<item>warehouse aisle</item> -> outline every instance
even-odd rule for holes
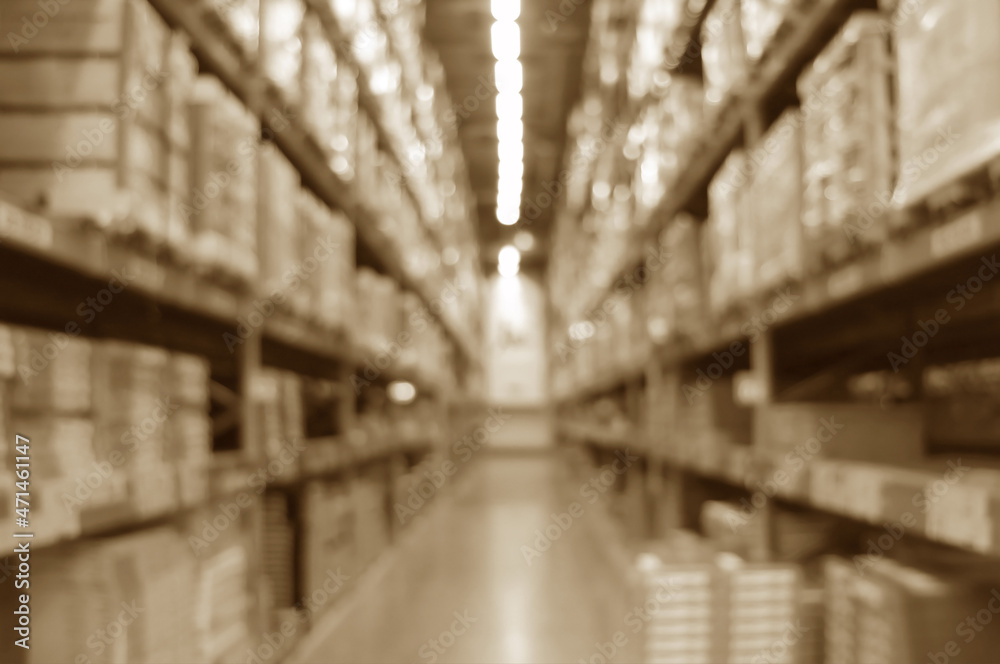
[[[416,539],[404,544],[399,563],[385,578],[378,593],[371,593],[308,655],[307,662],[429,662],[456,663],[573,662],[592,657],[596,641],[606,639],[621,622],[626,596],[621,582],[593,539],[595,522],[602,517],[596,508],[584,513],[554,539],[549,549],[527,564],[521,545],[531,546],[539,530],[553,523],[551,514],[565,512],[577,490],[555,456],[498,456],[483,458],[457,479],[454,489],[432,508]]]

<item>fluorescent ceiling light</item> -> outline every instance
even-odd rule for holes
[[[520,16],[520,0],[491,0],[491,12],[494,18],[499,21],[514,21]]]
[[[522,118],[523,110],[523,101],[520,93],[504,93],[502,92],[496,95],[496,102],[497,118],[504,120],[513,120]]]
[[[495,70],[496,88],[499,93],[517,93],[521,91],[523,86],[523,72],[521,64],[516,60],[504,60],[498,61],[495,65]]]
[[[491,29],[492,47],[493,54],[498,61],[515,60],[519,57],[520,51],[520,33],[518,24],[512,20],[502,20],[494,23]]]

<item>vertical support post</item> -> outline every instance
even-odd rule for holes
[[[756,342],[751,345],[750,352],[750,368],[759,388],[759,402],[757,406],[766,406],[774,401],[774,367],[773,336],[771,331],[766,331]],[[762,520],[762,527],[765,534],[764,542],[755,542],[751,552],[751,557],[760,561],[766,561],[771,558],[774,548],[773,543],[775,538],[774,523],[774,513],[775,507],[770,500],[763,508],[759,510],[755,518]],[[756,448],[758,441],[752,439],[752,449]]]

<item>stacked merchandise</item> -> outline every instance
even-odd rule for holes
[[[192,97],[190,109],[191,152],[189,201],[182,208],[182,217],[189,221],[196,265],[209,274],[242,284],[253,282],[258,275],[257,236],[258,218],[264,226],[273,222],[257,213],[257,180],[260,125],[258,119],[217,79],[208,75],[199,77]]]
[[[753,291],[758,293],[774,289],[801,278],[804,271],[801,234],[802,190],[801,114],[793,110],[785,113],[761,140],[760,145],[751,153],[759,165],[747,190],[749,215],[745,220],[750,226],[753,260]]]
[[[190,105],[195,91],[198,72],[198,64],[190,48],[189,40],[182,33],[173,33],[168,46],[164,85],[167,105],[165,122],[167,170],[167,246],[176,262],[182,263],[193,256],[194,248],[190,213],[192,173],[192,131]]]
[[[193,612],[195,620],[194,633],[200,645],[201,657],[198,661],[220,664],[237,664],[246,661],[246,652],[250,636],[250,617],[253,612],[253,598],[248,587],[251,543],[238,524],[233,524],[212,541],[208,550],[199,551],[200,571],[196,592],[187,596],[187,611]],[[218,515],[217,509],[208,518]]]
[[[712,472],[722,467],[724,462],[735,461],[733,447],[750,449],[753,411],[736,401],[732,373],[726,373],[716,379],[709,379],[705,369],[697,368],[693,370],[689,368],[681,376],[681,384],[675,407],[675,421],[676,435],[672,441],[680,460],[695,464],[695,466]],[[713,369],[722,366],[714,361],[707,370],[716,373]],[[709,388],[704,390],[705,380],[709,380]]]
[[[284,492],[267,492],[263,500],[263,525],[259,542],[264,576],[266,581],[266,605],[273,608],[271,630],[292,616],[288,615],[294,611],[296,599],[295,574],[295,529],[289,514],[289,498]]]
[[[292,372],[262,368],[255,381],[254,399],[255,403],[254,411],[258,418],[263,453],[268,462],[268,476],[272,481],[281,482],[295,479],[300,473],[300,455],[298,447],[305,438],[305,420],[301,376]]]
[[[748,160],[742,151],[736,149],[729,156],[709,185],[709,216],[703,228],[702,247],[709,308],[713,318],[723,314],[736,303],[747,297],[753,290],[753,241],[752,226],[748,222],[749,193]]]
[[[300,560],[302,573],[300,593],[307,596],[322,586],[330,571],[336,572],[341,569],[352,577],[358,568],[355,537],[357,520],[350,495],[342,486],[317,482],[309,482],[302,493]]]
[[[799,613],[802,579],[797,565],[773,563],[747,563],[732,554],[717,554],[708,542],[691,533],[676,530],[665,541],[657,542],[654,551],[641,557],[639,566],[644,582],[646,608],[653,617],[646,627],[646,662],[675,664],[699,662],[709,664],[763,661],[791,663],[800,661],[796,656],[797,638],[793,621]]]
[[[800,0],[741,0],[740,17],[742,25],[742,31],[746,44],[747,55],[751,62],[759,61],[774,39],[783,23],[790,17],[798,4],[806,4]]]
[[[229,34],[242,52],[244,59],[249,62],[255,62],[258,54],[260,38],[260,4],[262,0],[210,0],[207,4],[216,12]]]
[[[640,100],[655,89],[660,81],[659,70],[663,64],[663,55],[670,42],[671,35],[681,24],[685,18],[686,0],[671,0],[667,2],[644,0],[638,12],[635,41],[632,47],[627,74],[629,95]]]
[[[300,274],[305,226],[300,199],[301,184],[299,173],[282,152],[272,144],[264,144],[260,151],[259,207],[260,213],[259,237],[261,272],[261,288],[278,306],[303,319],[308,318],[310,313],[309,276],[303,279]]]
[[[647,310],[646,317],[649,336],[655,342],[659,344],[676,341],[695,341],[701,339],[707,330],[707,326],[701,268],[701,255],[698,221],[686,215],[680,215],[660,235],[659,250],[662,257],[659,269],[652,273],[650,284],[647,288]]]
[[[357,318],[358,340],[366,349],[379,350],[398,342],[400,333],[403,329],[401,300],[402,296],[398,285],[392,278],[382,275],[367,267],[361,267],[357,273]]]
[[[190,604],[198,589],[199,577],[195,560],[182,538],[171,529],[157,529],[77,546],[70,555],[43,552],[31,578],[32,616],[37,631],[52,630],[58,632],[59,638],[33,638],[27,660],[29,664],[47,664],[51,662],[171,662],[190,664],[208,661],[199,641],[191,636],[196,631]]]
[[[996,601],[995,579],[984,579],[976,571],[938,572],[909,567],[889,559],[858,558],[862,563],[832,556],[826,563],[826,663],[831,664],[851,664],[862,661],[873,664],[925,661],[976,664],[993,660],[1000,647],[1000,634],[995,630],[982,628],[993,618],[990,607]],[[985,613],[989,616],[985,623],[982,617]]]
[[[1000,153],[1000,42],[997,38],[997,26],[1000,22],[1000,5],[989,0],[975,0],[957,3],[946,0],[929,0],[921,3],[900,3],[893,21],[898,75],[899,180],[896,195],[899,204],[907,205],[924,200],[956,180],[994,161]],[[946,60],[949,67],[937,66]]]
[[[891,103],[891,65],[887,37],[883,29],[884,17],[876,12],[859,12],[851,18],[837,36],[799,78],[798,93],[802,106],[804,166],[802,224],[808,263],[815,272],[838,264],[865,249],[882,243],[890,231],[892,190],[894,185],[893,142],[894,130]]]
[[[138,515],[145,516],[168,512],[177,505],[174,471],[168,459],[168,430],[166,423],[171,421],[173,405],[169,399],[164,403],[161,391],[166,384],[164,380],[169,354],[164,349],[144,347],[127,342],[104,341],[93,345],[92,374],[94,435],[92,447],[96,461],[114,461],[116,452],[125,458],[121,472],[116,472],[96,490],[89,504],[82,508],[84,523],[88,509],[128,501]],[[127,482],[122,491],[114,491],[116,476],[123,476]],[[208,467],[206,462],[201,469],[203,480]]]
[[[76,536],[80,531],[80,511],[71,507],[80,503],[76,496],[89,497],[85,478],[93,476],[92,482],[104,495],[116,493],[115,488],[98,472],[94,446],[94,423],[90,417],[94,405],[91,372],[93,347],[90,342],[62,334],[24,328],[11,328],[5,336],[13,349],[0,354],[13,357],[17,378],[10,373],[7,384],[12,431],[30,439],[31,501],[31,529],[37,533],[35,541],[43,543]],[[105,473],[111,475],[115,482],[122,483],[121,474]],[[4,492],[14,492],[13,483],[4,488]],[[9,503],[14,503],[12,494]]]
[[[301,82],[303,63],[303,23],[306,13],[305,3],[301,0],[266,0],[260,3],[260,29],[259,58],[265,78],[277,86],[286,101],[292,104],[298,104],[301,93]]]
[[[206,497],[212,438],[209,414],[209,370],[206,360],[127,342],[111,341],[96,342],[27,328],[6,328],[0,338],[8,339],[21,379],[8,384],[12,427],[28,437],[51,441],[51,445],[33,448],[33,473],[46,481],[38,485],[32,510],[41,536],[56,539],[73,536],[92,522],[102,524],[151,516],[201,502]]]
[[[361,570],[373,561],[388,545],[390,524],[388,520],[386,488],[382,479],[362,477],[352,482],[350,494],[355,516],[356,569]]]
[[[136,237],[146,245],[161,246],[168,240],[168,142],[167,135],[168,90],[176,92],[181,79],[165,87],[172,36],[167,25],[145,0],[115,0],[108,2],[86,2],[63,8],[47,18],[48,24],[29,40],[13,32],[0,48],[0,77],[4,82],[0,100],[4,109],[0,121],[0,190],[25,209],[38,211],[57,220],[88,221],[115,233]],[[26,2],[17,4],[28,26],[39,7]]]
[[[165,426],[168,440],[167,458],[176,471],[179,503],[184,506],[190,506],[200,503],[206,498],[208,490],[207,484],[211,461],[213,431],[210,413],[210,367],[208,361],[200,357],[179,353],[171,353],[167,361],[166,372],[166,385],[173,411]]]
[[[1000,358],[986,359],[925,367],[923,378],[924,413],[928,443],[933,451],[964,450],[983,452],[995,451],[1000,445]]]
[[[747,49],[741,21],[741,0],[719,0],[712,5],[701,29],[702,59],[704,71],[705,87],[706,115],[711,118],[715,116],[722,104],[744,84],[748,71]]]

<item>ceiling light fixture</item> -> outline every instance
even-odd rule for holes
[[[494,18],[499,21],[514,21],[520,16],[520,0],[491,0],[491,12]]]
[[[520,253],[516,247],[510,245],[506,245],[499,251],[498,258],[498,272],[505,277],[511,277],[516,275],[519,271],[521,257]]]
[[[524,83],[523,69],[519,59],[521,44],[520,29],[516,21],[520,14],[520,0],[491,0],[491,11],[496,20],[491,29],[492,51],[496,59],[495,68],[498,156],[497,221],[504,225],[516,224],[520,215],[520,204],[523,191],[524,151],[523,100],[520,93]],[[517,274],[516,265],[506,271]]]

